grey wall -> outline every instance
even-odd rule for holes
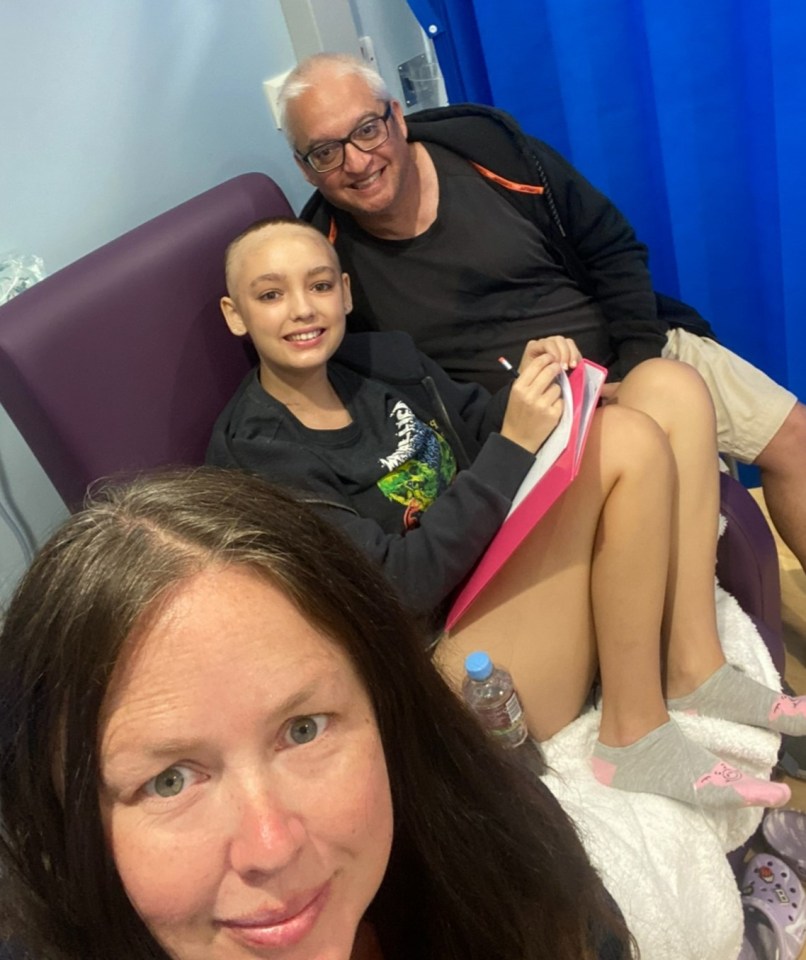
[[[396,0],[350,0],[359,35],[368,35],[373,38],[377,60],[376,67],[385,79],[392,95],[403,102],[405,110],[404,92],[400,84],[398,67],[406,61],[422,55],[435,65],[436,60],[431,43],[426,38],[407,3]],[[435,102],[425,102],[412,104],[411,109],[418,109],[422,106],[433,106],[446,103],[444,87],[440,80],[437,85]],[[427,93],[424,87],[420,93]]]

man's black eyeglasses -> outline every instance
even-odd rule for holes
[[[327,141],[316,146],[304,155],[296,152],[297,159],[309,165],[315,172],[324,173],[336,169],[343,164],[345,156],[345,145],[350,143],[363,152],[369,152],[386,142],[389,136],[388,122],[391,112],[391,102],[387,102],[383,115],[366,119],[346,137]]]

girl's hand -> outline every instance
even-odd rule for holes
[[[527,363],[522,362],[518,378],[513,382],[501,430],[501,434],[534,454],[558,423],[562,413],[561,389],[556,380],[562,370],[562,365],[547,352],[543,351]]]
[[[518,373],[523,373],[524,369],[535,358],[542,355],[547,355],[559,363],[565,371],[577,366],[582,356],[573,339],[557,335],[528,342],[524,351]]]

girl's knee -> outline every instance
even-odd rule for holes
[[[682,361],[657,358],[645,361],[631,371],[622,384],[617,394],[619,403],[646,411],[669,433],[682,431],[687,435],[716,436],[716,418],[713,402],[708,388],[701,376],[693,367]]]
[[[637,471],[671,475],[674,461],[667,434],[652,417],[638,410],[621,406],[607,406],[602,410],[601,449],[602,464],[621,473]]]
[[[710,404],[710,395],[707,385],[697,370],[689,364],[681,360],[661,358],[653,358],[643,362],[631,370],[623,382],[622,387],[631,390],[647,391],[656,398],[679,404],[687,400],[691,402]]]

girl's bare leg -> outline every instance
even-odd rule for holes
[[[654,419],[666,433],[672,452],[677,480],[673,509],[669,573],[663,628],[666,694],[670,697],[679,697],[691,692],[725,663],[717,631],[714,580],[719,507],[719,486],[715,421],[711,399],[706,386],[694,369],[678,361],[658,359],[647,361],[634,368],[619,387],[615,403],[642,411]]]
[[[654,360],[640,365],[625,379],[618,392],[616,401],[649,414],[666,431],[672,449],[678,481],[672,528],[669,581],[663,634],[666,650],[666,691],[671,709],[693,711],[795,735],[806,735],[806,697],[790,698],[756,682],[725,663],[717,631],[713,573],[716,548],[719,494],[715,426],[711,402],[706,386],[692,367],[678,361]]]
[[[664,649],[665,687],[668,708],[701,713],[795,735],[806,735],[806,697],[790,698],[758,683],[726,664],[717,630],[714,579],[719,500],[715,421],[710,395],[699,374],[687,365],[676,361],[654,360],[639,365],[625,380],[617,394],[617,402],[648,414],[666,433],[673,460],[676,484],[673,502],[667,590],[662,633]],[[767,785],[758,788],[755,795],[770,797]]]
[[[452,634],[438,645],[435,661],[457,686],[462,680],[464,655],[481,648],[513,673],[533,736],[546,740],[578,715],[589,693],[598,663],[602,672],[603,692],[602,736],[606,743],[630,743],[667,719],[660,683],[659,642],[669,554],[673,469],[666,441],[654,422],[632,411],[608,408],[595,416],[579,476],[478,598]]]
[[[633,409],[610,407],[596,415],[579,476],[478,598],[450,637],[439,643],[434,660],[458,687],[466,653],[482,648],[514,674],[531,732],[539,741],[549,738],[577,716],[589,692],[598,659],[602,684],[602,710],[599,737],[592,762],[595,775],[602,782],[625,790],[657,793],[703,806],[779,805],[789,800],[788,788],[750,778],[685,738],[667,714],[660,677],[660,637],[668,583],[675,492],[675,459],[658,423]]]

